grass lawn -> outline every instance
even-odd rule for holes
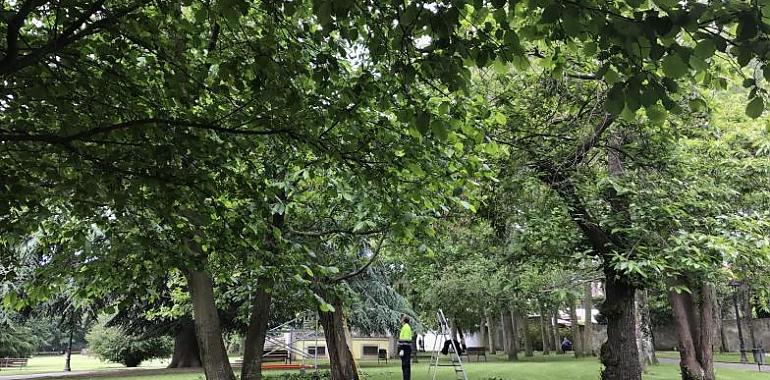
[[[0,369],[0,376],[54,372],[58,372],[63,370],[65,363],[65,358],[62,354],[61,356],[39,356],[28,359],[28,366],[22,369],[13,368],[9,369],[4,368]],[[126,368],[123,365],[116,363],[101,360],[95,357],[77,354],[79,355],[72,355],[71,362],[72,371],[91,370],[114,369]],[[154,368],[160,368],[164,367],[168,364],[168,360],[154,360],[143,362],[141,367]]]
[[[597,380],[600,366],[595,358],[577,360],[569,356],[558,356],[528,358],[519,362],[494,361],[487,363],[470,363],[466,364],[469,380],[485,380],[491,378],[503,380],[544,380],[549,379],[590,380]],[[164,370],[150,374],[131,376],[124,374],[120,376],[111,376],[107,375],[95,377],[79,377],[76,379],[122,380],[204,380],[202,372],[180,372],[176,370]],[[388,365],[379,365],[375,362],[362,362],[361,366],[366,380],[401,380],[400,369],[398,361],[391,361]],[[729,369],[717,369],[717,377],[721,380],[770,380],[770,373]],[[645,380],[680,380],[678,367],[674,365],[660,365],[650,369],[644,377]],[[429,380],[427,360],[414,365],[412,379],[417,380]],[[441,368],[438,379],[454,379],[451,368]],[[268,379],[277,377],[278,372],[266,372]]]
[[[718,362],[725,362],[740,363],[740,352],[732,352],[724,353],[714,352],[714,360]],[[659,358],[666,358],[679,359],[679,353],[675,351],[657,351],[656,354]],[[747,352],[747,357],[750,364],[755,364],[751,351]],[[765,363],[770,363],[770,359],[766,354],[765,359]]]

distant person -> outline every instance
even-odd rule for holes
[[[572,349],[572,343],[569,339],[565,338],[564,338],[561,344],[562,351],[571,351]]]
[[[403,380],[411,380],[411,356],[413,337],[412,329],[410,325],[408,316],[402,314],[401,321],[401,326],[398,343],[398,354],[401,359]]]
[[[424,344],[424,340],[420,337],[418,337],[417,343],[418,349],[418,351],[423,352],[425,352]]]
[[[455,339],[453,340],[446,340],[441,351],[442,354],[446,355],[449,353],[449,349],[452,345],[453,342],[455,351],[459,354],[461,354],[465,351],[461,343]]]

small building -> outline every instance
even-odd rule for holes
[[[354,336],[350,343],[353,356],[355,360],[366,359],[376,359],[380,349],[385,349],[389,357],[393,356],[391,348],[394,344],[392,338],[388,337],[372,337]],[[306,353],[311,357],[317,355],[318,359],[328,359],[328,351],[326,345],[326,341],[322,335],[318,339],[312,338],[298,340],[294,342],[294,348],[302,352]]]

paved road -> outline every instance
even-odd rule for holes
[[[757,371],[758,369],[757,364],[744,364],[729,362],[715,362],[714,364],[715,368],[739,369]],[[672,364],[679,365],[679,359],[665,358],[658,358],[661,363]],[[770,366],[762,366],[762,372],[770,372]]]

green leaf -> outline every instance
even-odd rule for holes
[[[688,67],[686,63],[682,61],[682,58],[678,54],[670,53],[663,59],[662,65],[665,75],[671,78],[680,78],[684,76],[688,73]]]
[[[622,88],[619,84],[615,84],[610,90],[607,96],[605,103],[605,107],[606,111],[614,115],[618,115],[622,112],[625,107],[625,95]]]
[[[431,130],[436,137],[441,141],[446,141],[448,137],[448,129],[446,124],[442,120],[438,119],[431,120],[430,126]]]
[[[663,123],[666,119],[667,113],[666,109],[658,105],[652,105],[654,106],[647,107],[646,110],[647,117],[654,123],[659,124]]]
[[[613,68],[608,68],[604,75],[605,80],[608,85],[612,85],[618,82],[620,78],[617,72],[612,69]]]
[[[694,50],[694,55],[700,58],[706,59],[714,55],[716,51],[716,45],[713,40],[709,39],[705,39],[698,42]]]
[[[593,41],[588,41],[590,42],[586,42],[583,46],[583,53],[588,56],[593,56],[597,53],[598,49],[598,47],[597,43]]]
[[[755,119],[761,116],[763,112],[765,107],[764,102],[762,97],[758,96],[750,101],[746,108],[746,115],[750,117]]]
[[[689,106],[692,110],[696,111],[700,111],[706,109],[707,105],[705,101],[699,98],[695,99],[693,99],[689,101]]]

